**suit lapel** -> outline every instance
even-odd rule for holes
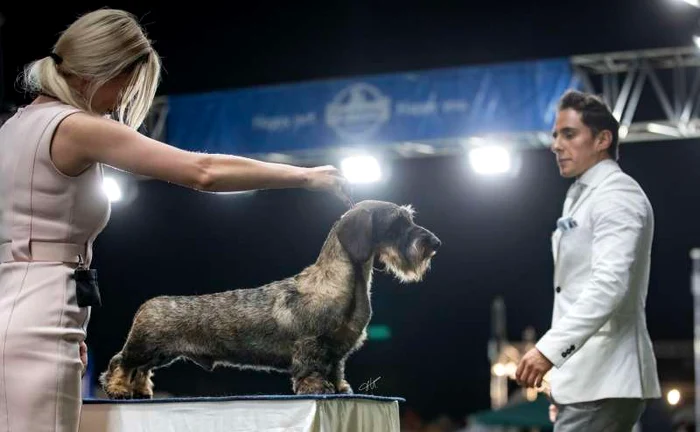
[[[576,202],[572,204],[572,198],[567,196],[564,203],[562,213],[562,218],[572,218],[575,213],[580,209],[582,205],[593,193],[600,183],[613,174],[620,171],[618,164],[614,161],[610,160],[605,160],[586,174],[581,179],[586,186]],[[552,243],[552,251],[554,260],[555,268],[558,260],[560,243],[563,233],[561,229],[557,226],[551,237]]]
[[[619,169],[617,170],[612,169],[607,172],[604,172],[597,176],[591,184],[588,184],[577,201],[568,210],[565,216],[568,217],[572,217],[575,213],[581,206],[584,201],[590,197],[600,184],[612,175],[620,171]]]
[[[591,195],[593,191],[598,185],[587,185],[576,202],[572,205],[568,206],[567,210],[563,216],[571,217],[580,207],[583,202]]]
[[[556,229],[552,234],[551,238],[553,259],[556,266],[558,255],[559,243],[561,238],[561,234],[562,234],[560,229]]]
[[[557,223],[556,227],[552,234],[551,240],[552,244],[552,252],[555,265],[556,265],[558,257],[559,248],[559,244],[562,234],[562,232]],[[565,217],[566,214],[568,214],[569,209],[571,206],[572,198],[567,194],[563,207],[561,217]]]

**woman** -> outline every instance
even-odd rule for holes
[[[109,221],[110,205],[101,189],[103,164],[141,175],[208,192],[297,187],[332,191],[349,203],[345,191],[346,181],[333,166],[306,168],[256,161],[240,157],[187,152],[141,135],[136,131],[151,107],[160,75],[160,59],[131,13],[104,8],[81,17],[62,33],[50,55],[29,65],[24,73],[25,88],[39,96],[29,105],[22,108],[0,128],[0,432],[77,432],[81,407],[80,379],[83,367],[81,359],[90,313],[90,284],[79,278],[91,264],[93,241]]]

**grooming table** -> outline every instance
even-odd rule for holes
[[[352,395],[313,395],[309,396],[283,395],[264,396],[260,395],[207,398],[173,398],[119,401],[102,399],[84,399],[82,410],[80,432],[274,432],[400,432],[398,403],[405,399],[356,394]]]

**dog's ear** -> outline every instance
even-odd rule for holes
[[[367,261],[371,257],[373,250],[373,233],[372,212],[363,209],[352,212],[341,219],[338,226],[337,235],[340,242],[343,247],[349,255],[352,261],[360,263]]]

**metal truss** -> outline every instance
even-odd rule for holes
[[[698,118],[700,81],[700,50],[694,47],[680,47],[649,50],[575,56],[570,59],[576,75],[582,83],[585,90],[600,94],[610,106],[615,116],[621,124],[620,137],[623,142],[659,141],[700,137],[700,119]]]
[[[611,108],[615,116],[621,122],[620,141],[625,142],[661,141],[694,138],[700,138],[700,50],[695,47],[676,47],[659,49],[580,55],[570,57],[575,79],[587,91],[601,95]],[[410,158],[460,154],[475,144],[474,137],[467,137],[415,142],[398,142],[371,150],[383,152],[383,157],[394,158]],[[315,163],[339,158],[353,149],[334,148],[281,154],[252,154],[247,156],[273,161],[293,163]],[[551,131],[533,131],[524,133],[493,136],[489,138],[508,143],[518,149],[541,149],[551,146]],[[166,122],[168,111],[167,95],[157,98],[151,113],[146,121],[144,132],[157,140],[166,140]]]

